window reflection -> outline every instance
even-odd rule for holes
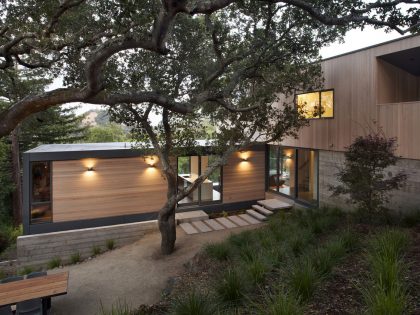
[[[32,177],[31,180],[32,185],[31,190],[31,223],[52,222],[51,194],[51,173],[50,162],[41,161],[43,162],[31,162],[31,173]]]
[[[333,118],[334,114],[334,94],[333,90],[328,90],[326,91],[322,91],[299,94],[296,97],[296,101],[297,107],[300,113],[303,117],[307,119],[322,118]]]

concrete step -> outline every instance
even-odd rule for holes
[[[199,230],[199,232],[205,233],[208,232],[213,231],[210,227],[203,223],[203,221],[195,221],[191,223],[195,228]]]
[[[201,221],[209,219],[209,217],[207,213],[202,210],[198,210],[194,211],[188,211],[184,212],[176,213],[175,218],[178,224],[185,223],[190,223],[196,221]]]
[[[258,212],[264,215],[268,216],[269,215],[273,215],[271,214],[275,213],[259,205],[252,205],[252,208],[256,210]]]
[[[273,211],[289,209],[293,207],[293,204],[278,200],[279,199],[264,199],[266,200],[261,200],[257,201],[258,204],[264,207],[269,210]]]
[[[251,216],[247,214],[240,214],[239,217],[242,218],[242,219],[250,224],[259,224],[262,222],[258,220]]]
[[[214,219],[219,223],[223,225],[224,227],[229,228],[234,228],[238,226],[231,221],[224,217],[221,217],[219,218]]]
[[[207,220],[202,221],[214,230],[217,231],[217,230],[221,230],[225,229],[225,227],[217,222],[215,219],[211,219]]]
[[[248,209],[250,210],[246,210],[246,213],[258,220],[260,221],[264,221],[267,220],[267,217],[263,215],[258,212],[254,211],[256,210]]]
[[[251,223],[249,223],[243,219],[236,215],[232,215],[234,216],[229,216],[228,219],[234,223],[239,226],[246,226],[250,224]]]
[[[182,223],[178,225],[185,231],[185,233],[190,235],[192,234],[196,234],[200,232],[194,227],[193,227],[191,223]]]

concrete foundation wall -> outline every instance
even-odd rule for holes
[[[146,233],[158,230],[157,221],[143,221],[145,222],[132,223],[101,227],[49,233],[43,234],[22,236],[17,238],[17,254],[19,267],[29,266],[32,267],[43,267],[52,259],[56,257],[60,257],[63,263],[69,263],[71,255],[79,252],[82,259],[92,256],[92,247],[99,246],[103,252],[106,250],[106,240],[113,240],[116,247],[132,243],[142,238]]]
[[[390,201],[387,207],[396,212],[400,212],[406,214],[412,211],[420,210],[420,160],[400,159],[396,165],[386,170],[387,174],[389,172],[394,175],[399,171],[403,171],[409,176],[405,186],[400,190],[390,191]],[[343,152],[325,151],[319,151],[319,191],[320,205],[337,206],[343,209],[348,210],[352,209],[352,205],[348,201],[345,196],[331,198],[330,184],[334,186],[340,184],[337,178],[339,167],[343,165],[345,158]]]

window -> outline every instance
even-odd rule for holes
[[[283,194],[310,204],[317,204],[318,200],[318,156],[317,151],[308,149],[286,148],[273,145],[269,145],[269,165],[267,185],[269,190]]]
[[[43,161],[41,162],[31,162],[31,223],[35,223],[52,222],[51,192],[51,171],[50,162]]]
[[[301,94],[296,95],[296,103],[299,110],[305,118],[309,119],[330,118],[334,117],[334,90],[327,90],[325,91],[320,91]]]
[[[221,167],[213,172],[201,185],[188,196],[183,199],[179,202],[179,205],[185,205],[209,203],[221,201],[222,193],[222,183],[221,178],[222,172]],[[206,170],[209,164],[211,164],[216,157],[217,156],[190,156],[178,157],[178,189],[186,189]]]

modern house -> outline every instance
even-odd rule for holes
[[[267,198],[287,198],[302,204],[315,207],[323,204],[344,205],[343,199],[331,198],[330,186],[337,183],[336,175],[338,166],[344,161],[344,150],[356,137],[381,128],[386,136],[398,138],[398,154],[401,158],[396,168],[404,170],[408,175],[408,183],[402,190],[395,192],[390,207],[398,211],[407,211],[420,206],[420,36],[409,36],[321,61],[325,81],[324,88],[319,91],[303,91],[295,96],[296,105],[304,110],[309,126],[300,130],[298,139],[286,139],[281,143],[255,146],[244,152],[237,152],[230,157],[228,164],[213,174],[199,189],[179,203],[178,212],[201,209],[207,212],[246,209],[257,200]],[[73,231],[88,228],[112,226],[155,219],[166,197],[166,184],[160,173],[156,157],[146,156],[124,143],[100,144],[44,145],[24,153],[24,235],[37,235],[60,231]],[[178,186],[186,186],[205,169],[213,157],[210,153],[204,156],[193,155],[177,158]],[[117,233],[129,230],[123,227]]]

